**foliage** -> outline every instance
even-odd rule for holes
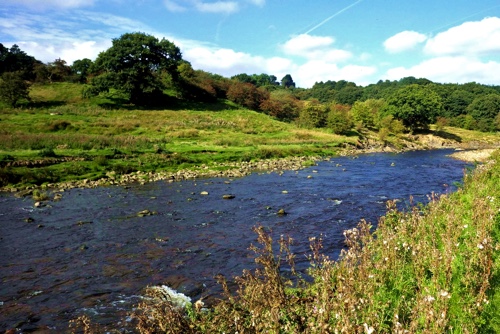
[[[494,123],[495,118],[500,112],[500,94],[488,94],[476,98],[467,108],[468,114],[472,116],[477,123],[477,128],[482,131],[494,131],[496,127]]]
[[[286,74],[281,80],[281,86],[285,88],[295,88],[296,86],[295,82],[293,80],[291,75],[290,74]]]
[[[85,59],[81,59],[75,60],[71,66],[71,70],[74,75],[76,75],[77,80],[75,81],[82,83],[86,83],[89,72],[93,63],[92,60],[91,60],[87,58],[83,58]]]
[[[387,100],[386,113],[390,114],[403,122],[403,124],[413,132],[420,129],[427,129],[430,124],[434,121],[436,116],[442,111],[442,104],[440,96],[435,93],[429,86],[421,86],[414,84],[399,89],[392,94]]]
[[[373,99],[369,99],[363,102],[357,100],[353,105],[351,109],[352,117],[355,122],[360,122],[364,127],[368,128],[372,128],[376,126],[380,113],[383,108],[385,104],[384,100],[380,99],[377,100]]]
[[[271,116],[279,120],[290,122],[297,118],[299,114],[300,106],[300,101],[293,96],[288,90],[276,90],[272,92],[271,91],[269,99],[264,100],[260,105],[260,109]]]
[[[33,69],[36,63],[40,63],[33,57],[28,55],[20,49],[18,45],[14,44],[10,49],[5,47],[4,45],[0,43],[0,75],[7,72],[17,72],[21,73],[24,79],[28,80],[33,78]]]
[[[227,96],[229,100],[252,110],[258,110],[264,101],[269,98],[269,93],[262,89],[258,88],[254,85],[249,83],[242,83],[236,82],[230,86],[228,91]]]
[[[300,111],[298,119],[296,121],[299,126],[307,128],[320,128],[325,126],[327,118],[328,111],[328,107],[322,104],[318,100],[304,101],[304,105]]]
[[[130,102],[138,105],[142,105],[157,101],[165,87],[162,81],[162,74],[169,74],[176,83],[178,78],[177,67],[182,59],[179,48],[166,39],[159,40],[153,36],[142,33],[127,33],[112,41],[113,45],[108,50],[101,52],[92,67],[92,72],[98,75],[91,80],[91,86],[86,93],[94,94],[113,89],[124,91],[129,95]]]
[[[0,100],[5,102],[9,105],[14,108],[17,106],[19,101],[23,99],[29,100],[29,87],[30,87],[29,83],[25,81],[21,72],[6,72],[1,75],[0,80]]]
[[[351,118],[350,107],[345,105],[335,104],[330,106],[329,111],[327,117],[327,127],[332,130],[336,134],[343,135],[348,133],[352,129],[353,125],[353,121]]]

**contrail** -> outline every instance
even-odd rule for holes
[[[359,0],[354,3],[342,9],[324,20],[312,28],[305,32],[305,34],[308,34],[320,27],[335,17],[346,11],[351,8],[363,1],[364,0]]]

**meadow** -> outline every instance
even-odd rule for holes
[[[357,141],[357,136],[349,137],[335,135],[331,131],[302,129],[291,124],[277,121],[264,114],[240,108],[225,100],[215,104],[174,103],[170,110],[150,110],[138,109],[122,104],[119,96],[98,97],[88,100],[81,99],[81,85],[66,83],[55,83],[50,85],[33,86],[30,94],[33,102],[25,108],[12,109],[4,108],[0,116],[2,126],[0,130],[0,164],[4,167],[0,176],[1,185],[38,185],[73,180],[104,178],[109,170],[121,175],[139,170],[143,172],[158,171],[172,171],[202,165],[217,168],[217,162],[250,161],[291,156],[310,156],[333,155],[340,147],[354,145]]]

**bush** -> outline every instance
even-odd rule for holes
[[[11,107],[15,108],[20,100],[24,99],[29,100],[29,89],[30,85],[24,80],[21,72],[7,72],[3,73],[0,79],[0,100],[8,103]]]
[[[57,157],[57,155],[54,151],[53,148],[44,148],[38,152],[38,155],[41,157]]]

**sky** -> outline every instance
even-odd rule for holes
[[[46,63],[61,58],[71,65],[74,60],[88,58],[95,60],[99,53],[109,48],[113,40],[125,33],[141,32],[169,40],[180,48],[184,59],[190,62],[194,68],[229,77],[242,73],[275,75],[279,80],[289,73],[298,87],[309,88],[316,82],[347,80],[363,86],[383,80],[398,80],[404,77],[426,78],[439,83],[458,83],[475,82],[491,85],[500,85],[500,0],[219,0],[2,0],[0,4],[0,43],[7,47],[17,44],[23,51]]]

